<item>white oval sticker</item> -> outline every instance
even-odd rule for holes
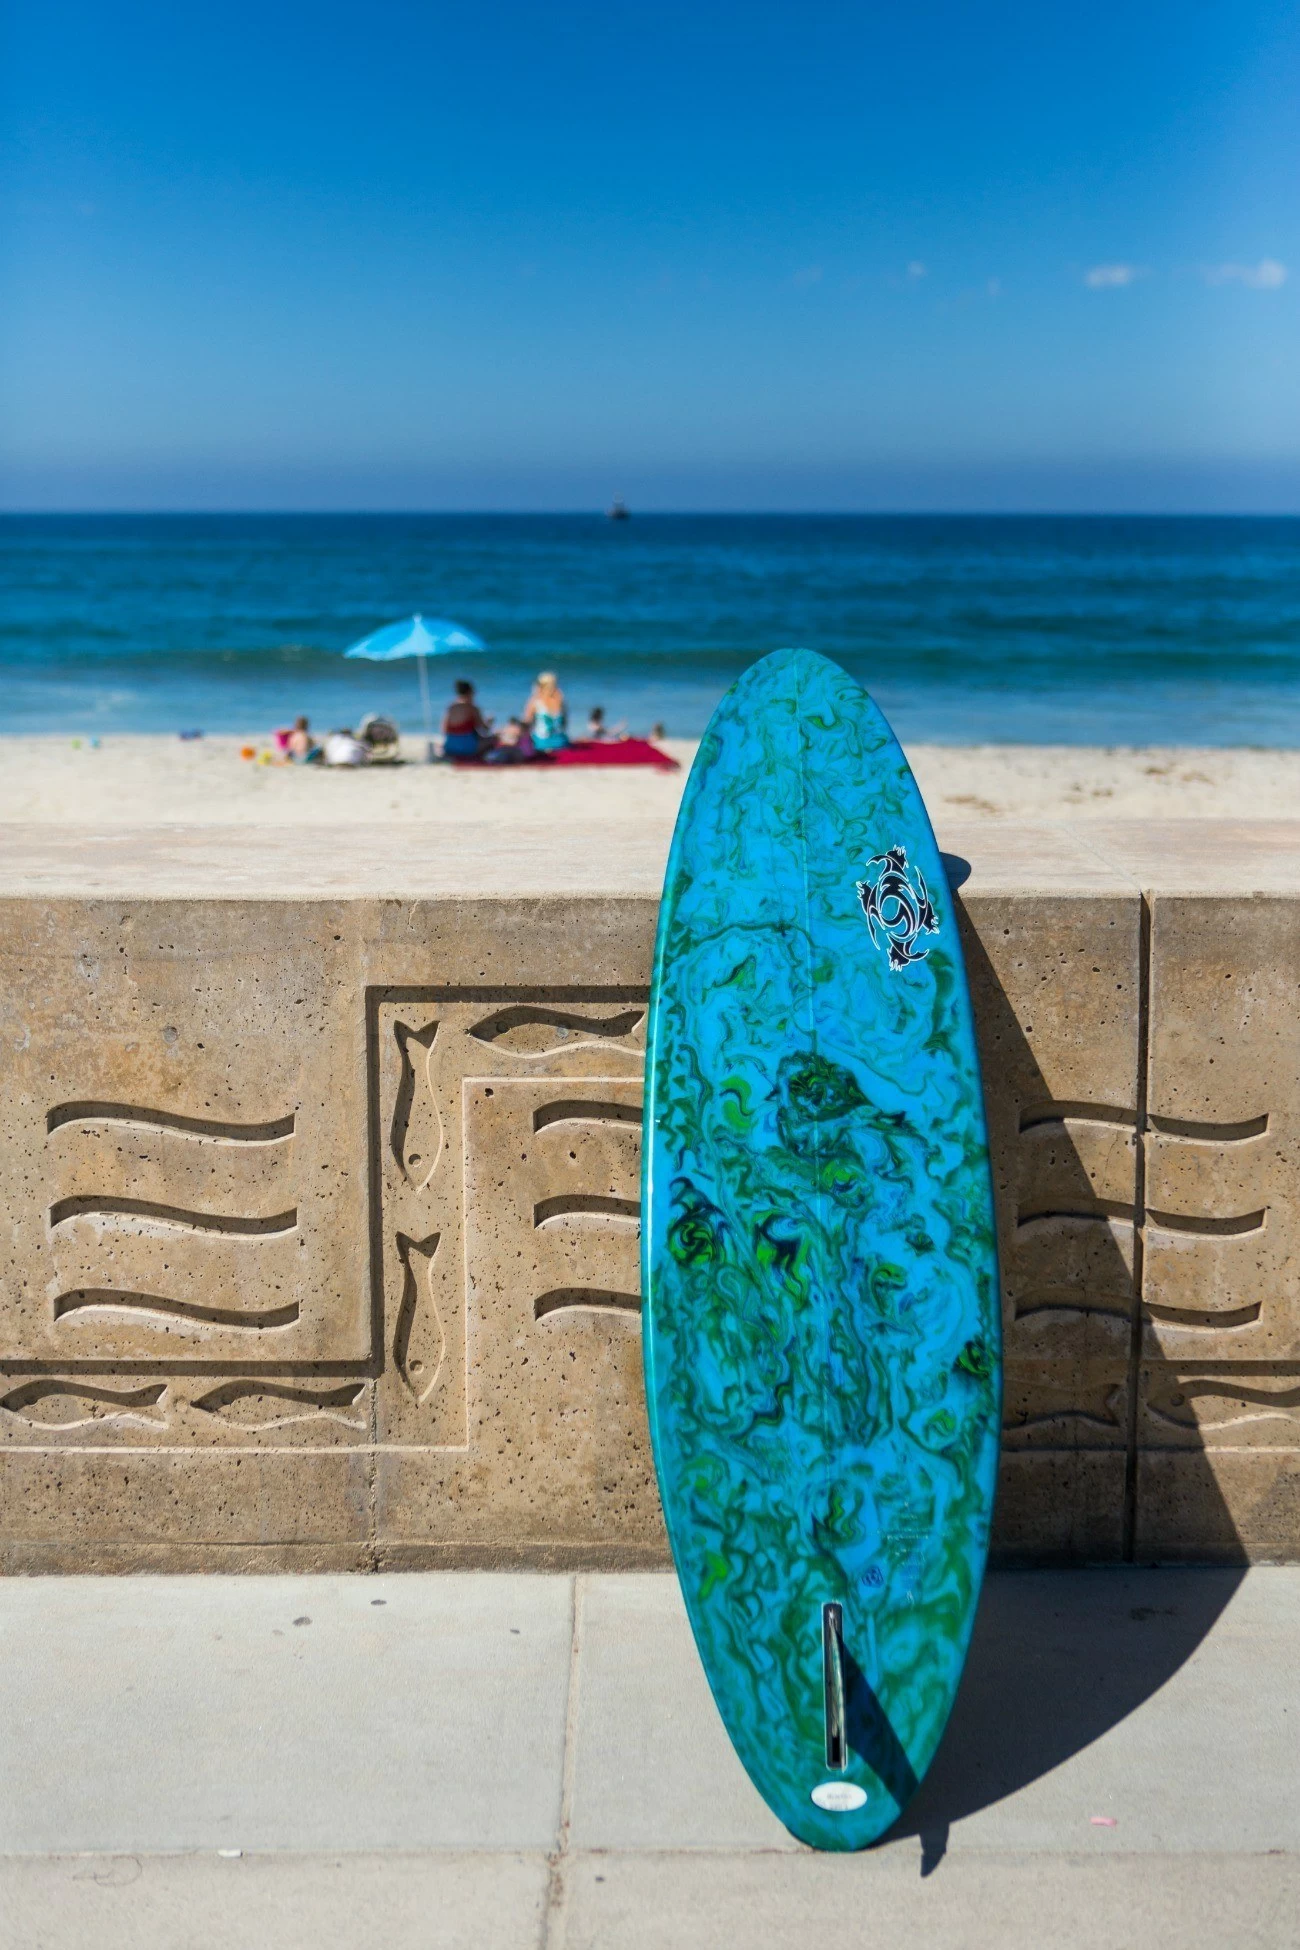
[[[861,1808],[868,1798],[865,1790],[851,1781],[824,1781],[811,1790],[811,1799],[821,1809],[834,1812],[850,1812]]]

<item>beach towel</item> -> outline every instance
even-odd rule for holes
[[[652,766],[662,769],[679,769],[679,762],[644,739],[629,738],[613,741],[576,740],[552,754],[553,762],[559,765],[611,765]]]
[[[525,764],[605,766],[649,766],[661,769],[679,769],[679,762],[644,739],[630,738],[623,740],[604,742],[580,740],[548,753],[536,753],[532,758],[518,761]],[[454,765],[482,765],[485,760],[481,757],[452,758]],[[500,766],[492,769],[515,769],[511,767]]]

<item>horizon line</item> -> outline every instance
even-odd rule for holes
[[[871,508],[714,509],[668,508],[628,509],[626,519],[757,520],[930,520],[1294,520],[1300,518],[1299,504],[1295,509],[1114,508],[1100,509],[1046,508],[981,509],[977,508]],[[0,507],[0,519],[244,519],[251,518],[334,519],[434,518],[445,519],[611,519],[607,509],[587,505],[561,508],[458,508],[436,507],[382,508],[282,508],[278,507],[182,508],[133,507],[115,508]]]

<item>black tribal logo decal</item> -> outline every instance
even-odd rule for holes
[[[919,869],[909,868],[905,849],[897,845],[868,862],[868,877],[856,884],[856,890],[875,945],[886,948],[890,968],[896,971],[925,958],[929,949],[915,946],[919,935],[938,933],[938,919]]]

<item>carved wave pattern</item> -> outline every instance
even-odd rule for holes
[[[295,1126],[295,1114],[261,1123],[241,1123],[178,1114],[161,1110],[112,1102],[87,1100],[67,1103],[54,1107],[47,1114],[47,1131],[51,1133],[67,1124],[88,1122],[132,1125],[150,1130],[178,1132],[215,1143],[258,1144],[277,1142],[293,1136]]]
[[[269,1214],[199,1209],[184,1203],[119,1194],[79,1191],[53,1199],[47,1215],[52,1241],[93,1228],[93,1239],[129,1254],[132,1242],[166,1237],[185,1247],[191,1268],[202,1278],[203,1242],[274,1242],[288,1239],[297,1232],[299,1216],[296,1205]],[[294,1113],[258,1122],[242,1122],[184,1114],[142,1105],[90,1099],[60,1103],[46,1114],[48,1134],[80,1126],[154,1134],[185,1147],[218,1147],[221,1152],[264,1159],[268,1170],[286,1165],[297,1119]],[[183,1294],[155,1292],[149,1286],[90,1279],[61,1289],[51,1301],[55,1323],[94,1310],[220,1328],[244,1328],[256,1333],[291,1325],[299,1318],[299,1302],[287,1300],[258,1305],[199,1302]]]
[[[1138,1170],[1134,1168],[1132,1197],[1110,1198],[1085,1188],[1081,1168],[1079,1189],[1069,1199],[1022,1197],[1016,1212],[1015,1244],[1043,1243],[1045,1235],[1103,1233],[1118,1224],[1156,1245],[1163,1235],[1173,1242],[1247,1239],[1264,1231],[1269,1217],[1266,1206],[1221,1215],[1167,1210],[1137,1198]],[[1106,1129],[1132,1143],[1136,1161],[1148,1133],[1182,1144],[1229,1148],[1250,1142],[1268,1133],[1269,1114],[1233,1122],[1176,1119],[1152,1115],[1140,1122],[1134,1112],[1123,1108],[1063,1100],[1037,1103],[1023,1110],[1019,1122],[1020,1138],[1039,1142],[1057,1135],[1068,1153],[1072,1132],[1081,1137]],[[1174,1325],[1212,1330],[1249,1326],[1260,1319],[1262,1304],[1255,1300],[1234,1308],[1181,1307],[1157,1301],[1148,1294],[1143,1297],[1144,1310],[1152,1319]],[[1087,1312],[1115,1313],[1114,1295],[1099,1292],[1089,1299],[1063,1288],[1027,1297],[1015,1310],[1018,1322],[1064,1306]]]
[[[579,1250],[575,1256],[581,1262],[583,1238],[595,1230],[604,1245],[621,1236],[631,1253],[640,1234],[642,1200],[611,1189],[605,1192],[577,1191],[550,1194],[533,1202],[532,1218],[535,1232],[565,1234]],[[537,1107],[531,1119],[534,1135],[549,1132],[563,1141],[565,1125],[583,1132],[594,1129],[624,1136],[633,1129],[640,1138],[643,1121],[643,1105],[596,1098],[574,1098],[567,1095]],[[633,1273],[626,1288],[595,1280],[584,1283],[574,1280],[538,1293],[533,1302],[534,1319],[541,1321],[591,1311],[628,1319],[639,1316],[642,1304],[638,1281]],[[644,1011],[628,1012],[640,1022]]]

